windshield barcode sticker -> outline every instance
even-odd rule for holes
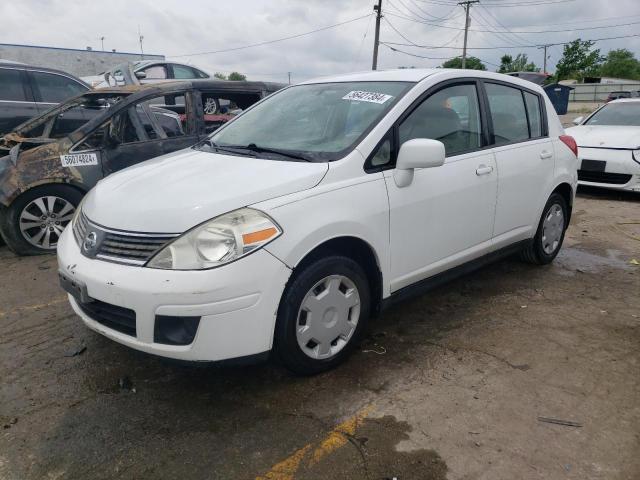
[[[73,167],[93,165],[98,165],[98,158],[96,153],[84,153],[80,154],[69,154],[60,156],[62,165],[64,167]]]
[[[361,101],[382,104],[394,96],[385,94],[373,92],[359,91],[351,91],[341,99],[355,101]]]

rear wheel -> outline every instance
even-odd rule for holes
[[[73,217],[76,208],[83,196],[79,190],[67,185],[46,185],[29,190],[16,199],[6,211],[0,227],[8,247],[17,254],[28,255],[51,253],[55,252],[58,241],[64,229]]]
[[[333,368],[345,360],[359,340],[366,327],[370,309],[370,288],[364,271],[361,266],[350,258],[335,255],[319,259],[308,265],[298,272],[288,286],[283,295],[279,309],[274,341],[276,355],[287,368],[299,374],[308,375],[315,374]]]
[[[553,193],[550,197],[545,206],[538,227],[535,237],[532,241],[522,252],[522,258],[527,262],[540,265],[547,264],[553,261],[559,252],[563,242],[567,226],[568,212],[568,207],[563,197],[557,193]]]

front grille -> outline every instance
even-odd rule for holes
[[[79,308],[88,316],[93,320],[109,328],[134,337],[136,336],[136,316],[135,311],[127,308],[121,307],[97,300],[87,303],[82,303],[78,302]]]
[[[578,179],[582,181],[598,183],[603,183],[621,185],[628,183],[631,179],[633,175],[625,174],[613,173],[605,172],[601,172],[582,170],[578,170]]]
[[[170,241],[180,234],[156,234],[118,231],[105,228],[90,221],[81,211],[74,225],[73,231],[77,242],[85,256],[93,257],[108,261],[133,265],[143,265],[157,252]],[[94,250],[87,251],[83,246],[88,232],[95,232],[97,237],[97,244]]]

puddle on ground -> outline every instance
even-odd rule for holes
[[[565,247],[559,253],[553,265],[559,274],[569,276],[573,276],[577,273],[597,273],[603,270],[611,268],[626,270],[630,270],[632,267],[628,262],[625,255],[620,251],[611,249],[606,250],[606,256],[602,256],[572,247]]]

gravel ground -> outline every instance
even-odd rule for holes
[[[552,266],[534,267],[509,258],[391,309],[373,322],[368,337],[349,362],[337,370],[310,378],[298,378],[271,364],[240,368],[200,367],[180,365],[132,351],[87,330],[71,310],[57,285],[55,257],[18,258],[0,246],[0,479],[153,479],[444,479],[640,479],[640,265],[640,197],[588,190],[579,195],[563,250]],[[546,423],[540,417],[569,421],[576,425]]]

